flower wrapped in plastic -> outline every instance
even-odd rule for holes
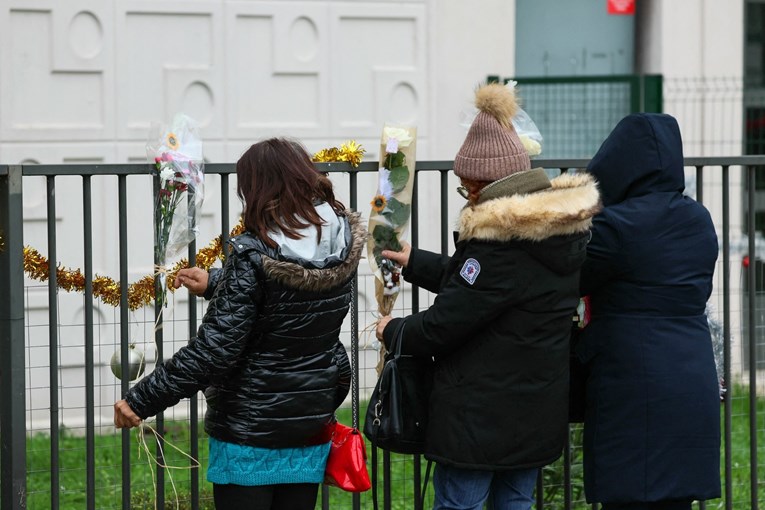
[[[147,155],[155,167],[160,183],[155,204],[154,223],[154,235],[155,273],[160,282],[155,299],[165,307],[167,303],[167,280],[166,269],[168,261],[180,253],[198,234],[198,221],[204,196],[204,162],[201,141],[195,121],[184,114],[177,114],[168,129],[157,125],[153,126],[152,135],[147,144]]]
[[[543,138],[538,128],[526,111],[519,107],[516,114],[512,117],[511,121],[514,128],[528,155],[532,158],[541,154],[543,145]],[[474,107],[468,111],[463,112],[460,124],[468,130],[479,111]],[[518,82],[511,79],[505,86],[514,90]]]
[[[712,342],[714,358],[718,379],[718,385],[720,400],[723,401],[727,391],[726,387],[724,361],[725,332],[723,323],[719,320],[717,312],[715,308],[711,303],[707,303],[705,312]]]
[[[382,315],[390,315],[401,287],[401,267],[392,261],[382,257],[381,252],[387,250],[399,251],[411,216],[411,203],[415,169],[416,143],[416,127],[385,124],[381,138],[380,161],[377,192],[371,202],[372,209],[369,221],[368,257],[372,271],[375,276],[375,293],[378,306],[378,312]]]

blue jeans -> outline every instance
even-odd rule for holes
[[[433,477],[433,482],[435,495],[434,502],[434,510],[481,510],[486,501],[489,508],[495,510],[530,510],[534,501],[533,495],[539,468],[505,471],[484,471],[464,469],[436,464]]]

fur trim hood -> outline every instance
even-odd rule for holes
[[[347,248],[342,255],[346,256],[334,264],[328,264],[321,268],[311,268],[295,262],[273,258],[262,254],[262,262],[264,271],[267,277],[271,278],[284,285],[294,289],[312,291],[320,291],[334,288],[348,281],[353,275],[357,268],[368,236],[366,228],[362,222],[360,213],[348,213],[346,217],[349,227],[346,231],[346,235],[350,237]]]
[[[585,173],[563,174],[550,181],[551,188],[533,193],[504,196],[464,208],[459,216],[458,227],[460,240],[472,239],[501,241],[520,240],[540,241],[554,236],[567,235],[585,232],[590,229],[593,216],[599,212],[601,208],[598,188],[592,176]]]

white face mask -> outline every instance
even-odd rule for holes
[[[465,199],[467,200],[469,197],[469,190],[464,186],[460,186],[456,188],[458,193]]]

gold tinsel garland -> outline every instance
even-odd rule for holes
[[[356,143],[353,139],[339,146],[340,148],[334,147],[323,149],[313,155],[313,162],[349,162],[353,168],[358,167],[362,160],[365,150],[361,145]]]
[[[342,144],[340,148],[332,147],[320,151],[313,155],[313,162],[347,162],[355,168],[361,161],[365,152],[361,145],[352,140]],[[128,306],[131,311],[153,303],[155,294],[155,275],[147,275],[128,285]],[[23,248],[24,262],[24,271],[32,279],[46,282],[49,278],[50,261],[31,246],[27,246]],[[120,306],[121,283],[109,277],[96,275],[92,283],[94,296],[110,306]],[[74,291],[83,292],[85,287],[85,278],[80,269],[56,266],[57,286],[69,292]],[[217,260],[223,258],[222,239],[219,235],[207,246],[199,250],[196,256],[196,266],[208,271]],[[177,273],[180,269],[188,267],[188,261],[181,258],[167,273],[167,286],[170,291],[174,292],[173,282]],[[231,238],[245,231],[242,219],[230,233]],[[3,247],[3,239],[0,234],[0,251]]]
[[[135,310],[153,302],[155,293],[154,280],[154,275],[146,275],[137,281],[128,285],[128,305],[130,310]],[[50,262],[34,248],[27,246],[23,248],[24,262],[24,271],[32,280],[45,281],[49,279]],[[115,307],[120,305],[121,286],[119,282],[105,276],[96,275],[93,280],[93,295],[105,303]],[[73,269],[57,266],[56,270],[57,282],[58,287],[69,292],[74,291],[83,292],[85,287],[85,278],[80,269]],[[196,266],[208,271],[216,261],[223,258],[222,239],[219,235],[205,247],[199,250],[196,255]],[[173,282],[176,274],[180,269],[188,267],[187,259],[181,259],[168,271],[167,278],[168,289],[174,291]],[[232,238],[245,230],[241,218],[230,234]]]

